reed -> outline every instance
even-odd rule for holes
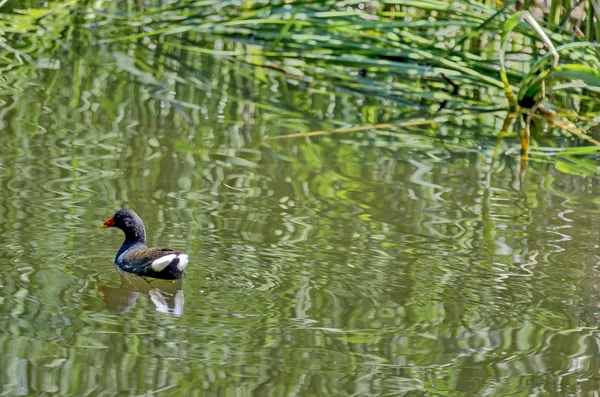
[[[33,56],[71,47],[74,34],[85,35],[92,45],[103,45],[115,53],[144,54],[152,52],[168,58],[176,53],[209,54],[252,66],[258,79],[265,70],[317,89],[324,87],[368,97],[383,99],[392,104],[408,104],[438,117],[504,110],[526,114],[525,130],[533,118],[543,119],[550,125],[568,131],[593,143],[586,134],[589,125],[583,126],[580,120],[592,118],[598,111],[597,94],[600,90],[600,61],[598,57],[599,8],[595,1],[571,2],[557,0],[546,3],[538,1],[512,1],[502,5],[494,1],[388,0],[380,2],[346,1],[220,1],[214,0],[165,2],[157,6],[131,1],[84,1],[55,2],[45,9],[29,8],[18,10],[5,1],[0,18],[0,68],[9,68],[29,60]],[[161,72],[134,55],[132,60],[119,64],[133,73],[144,73],[147,84],[154,84],[161,79]],[[578,103],[578,112],[572,112],[574,100]]]

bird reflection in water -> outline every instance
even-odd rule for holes
[[[97,288],[101,295],[101,299],[109,311],[122,314],[127,312],[134,308],[139,295],[143,295],[147,294],[158,311],[166,314],[179,315],[183,314],[184,300],[184,296],[182,288],[182,279],[172,280],[164,280],[141,277],[135,274],[122,271],[118,271],[121,279],[120,287],[110,287],[102,285],[97,285]]]

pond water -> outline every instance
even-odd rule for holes
[[[600,186],[596,177],[574,172],[568,160],[533,154],[522,179],[517,138],[508,138],[494,157],[496,142],[491,132],[500,130],[504,115],[490,112],[477,119],[391,129],[371,129],[312,137],[267,139],[288,134],[390,122],[408,117],[432,118],[424,109],[282,77],[276,72],[209,54],[146,55],[147,64],[135,63],[128,49],[76,46],[69,51],[4,71],[0,95],[0,395],[289,395],[321,396],[372,395],[477,395],[585,393],[600,389],[600,302],[598,258]],[[182,249],[192,258],[184,278],[177,283],[151,282],[118,272],[112,260],[123,239],[119,230],[98,228],[119,208],[134,208],[146,222],[149,244]],[[162,74],[159,82],[147,69],[148,65]]]

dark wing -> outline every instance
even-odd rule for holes
[[[167,248],[139,248],[125,253],[121,258],[125,265],[123,269],[142,275],[158,278],[163,278],[151,268],[151,264],[156,260],[167,255],[178,255],[182,252]]]

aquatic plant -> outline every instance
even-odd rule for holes
[[[339,125],[336,132],[348,132],[371,128],[393,129],[407,125],[436,124],[467,118],[483,118],[503,112],[507,114],[501,136],[507,135],[516,126],[521,133],[522,152],[529,151],[530,123],[537,130],[533,134],[566,131],[596,145],[600,144],[587,134],[594,125],[600,81],[597,37],[600,30],[597,10],[593,2],[569,3],[554,0],[547,6],[533,2],[509,2],[500,7],[494,2],[431,0],[390,0],[381,2],[345,1],[265,1],[251,2],[205,0],[149,3],[140,2],[78,1],[55,2],[44,8],[35,8],[36,1],[28,4],[29,8],[17,9],[4,0],[4,13],[0,15],[0,65],[5,71],[28,62],[50,68],[59,51],[72,51],[82,46],[97,45],[113,53],[116,65],[149,86],[158,97],[164,98],[164,82],[174,65],[202,69],[197,60],[204,55],[250,66],[252,77],[266,84],[274,75],[313,91],[331,90],[360,98],[376,98],[389,105],[405,109],[404,117],[376,118],[362,126]],[[187,83],[203,86],[200,78]]]

